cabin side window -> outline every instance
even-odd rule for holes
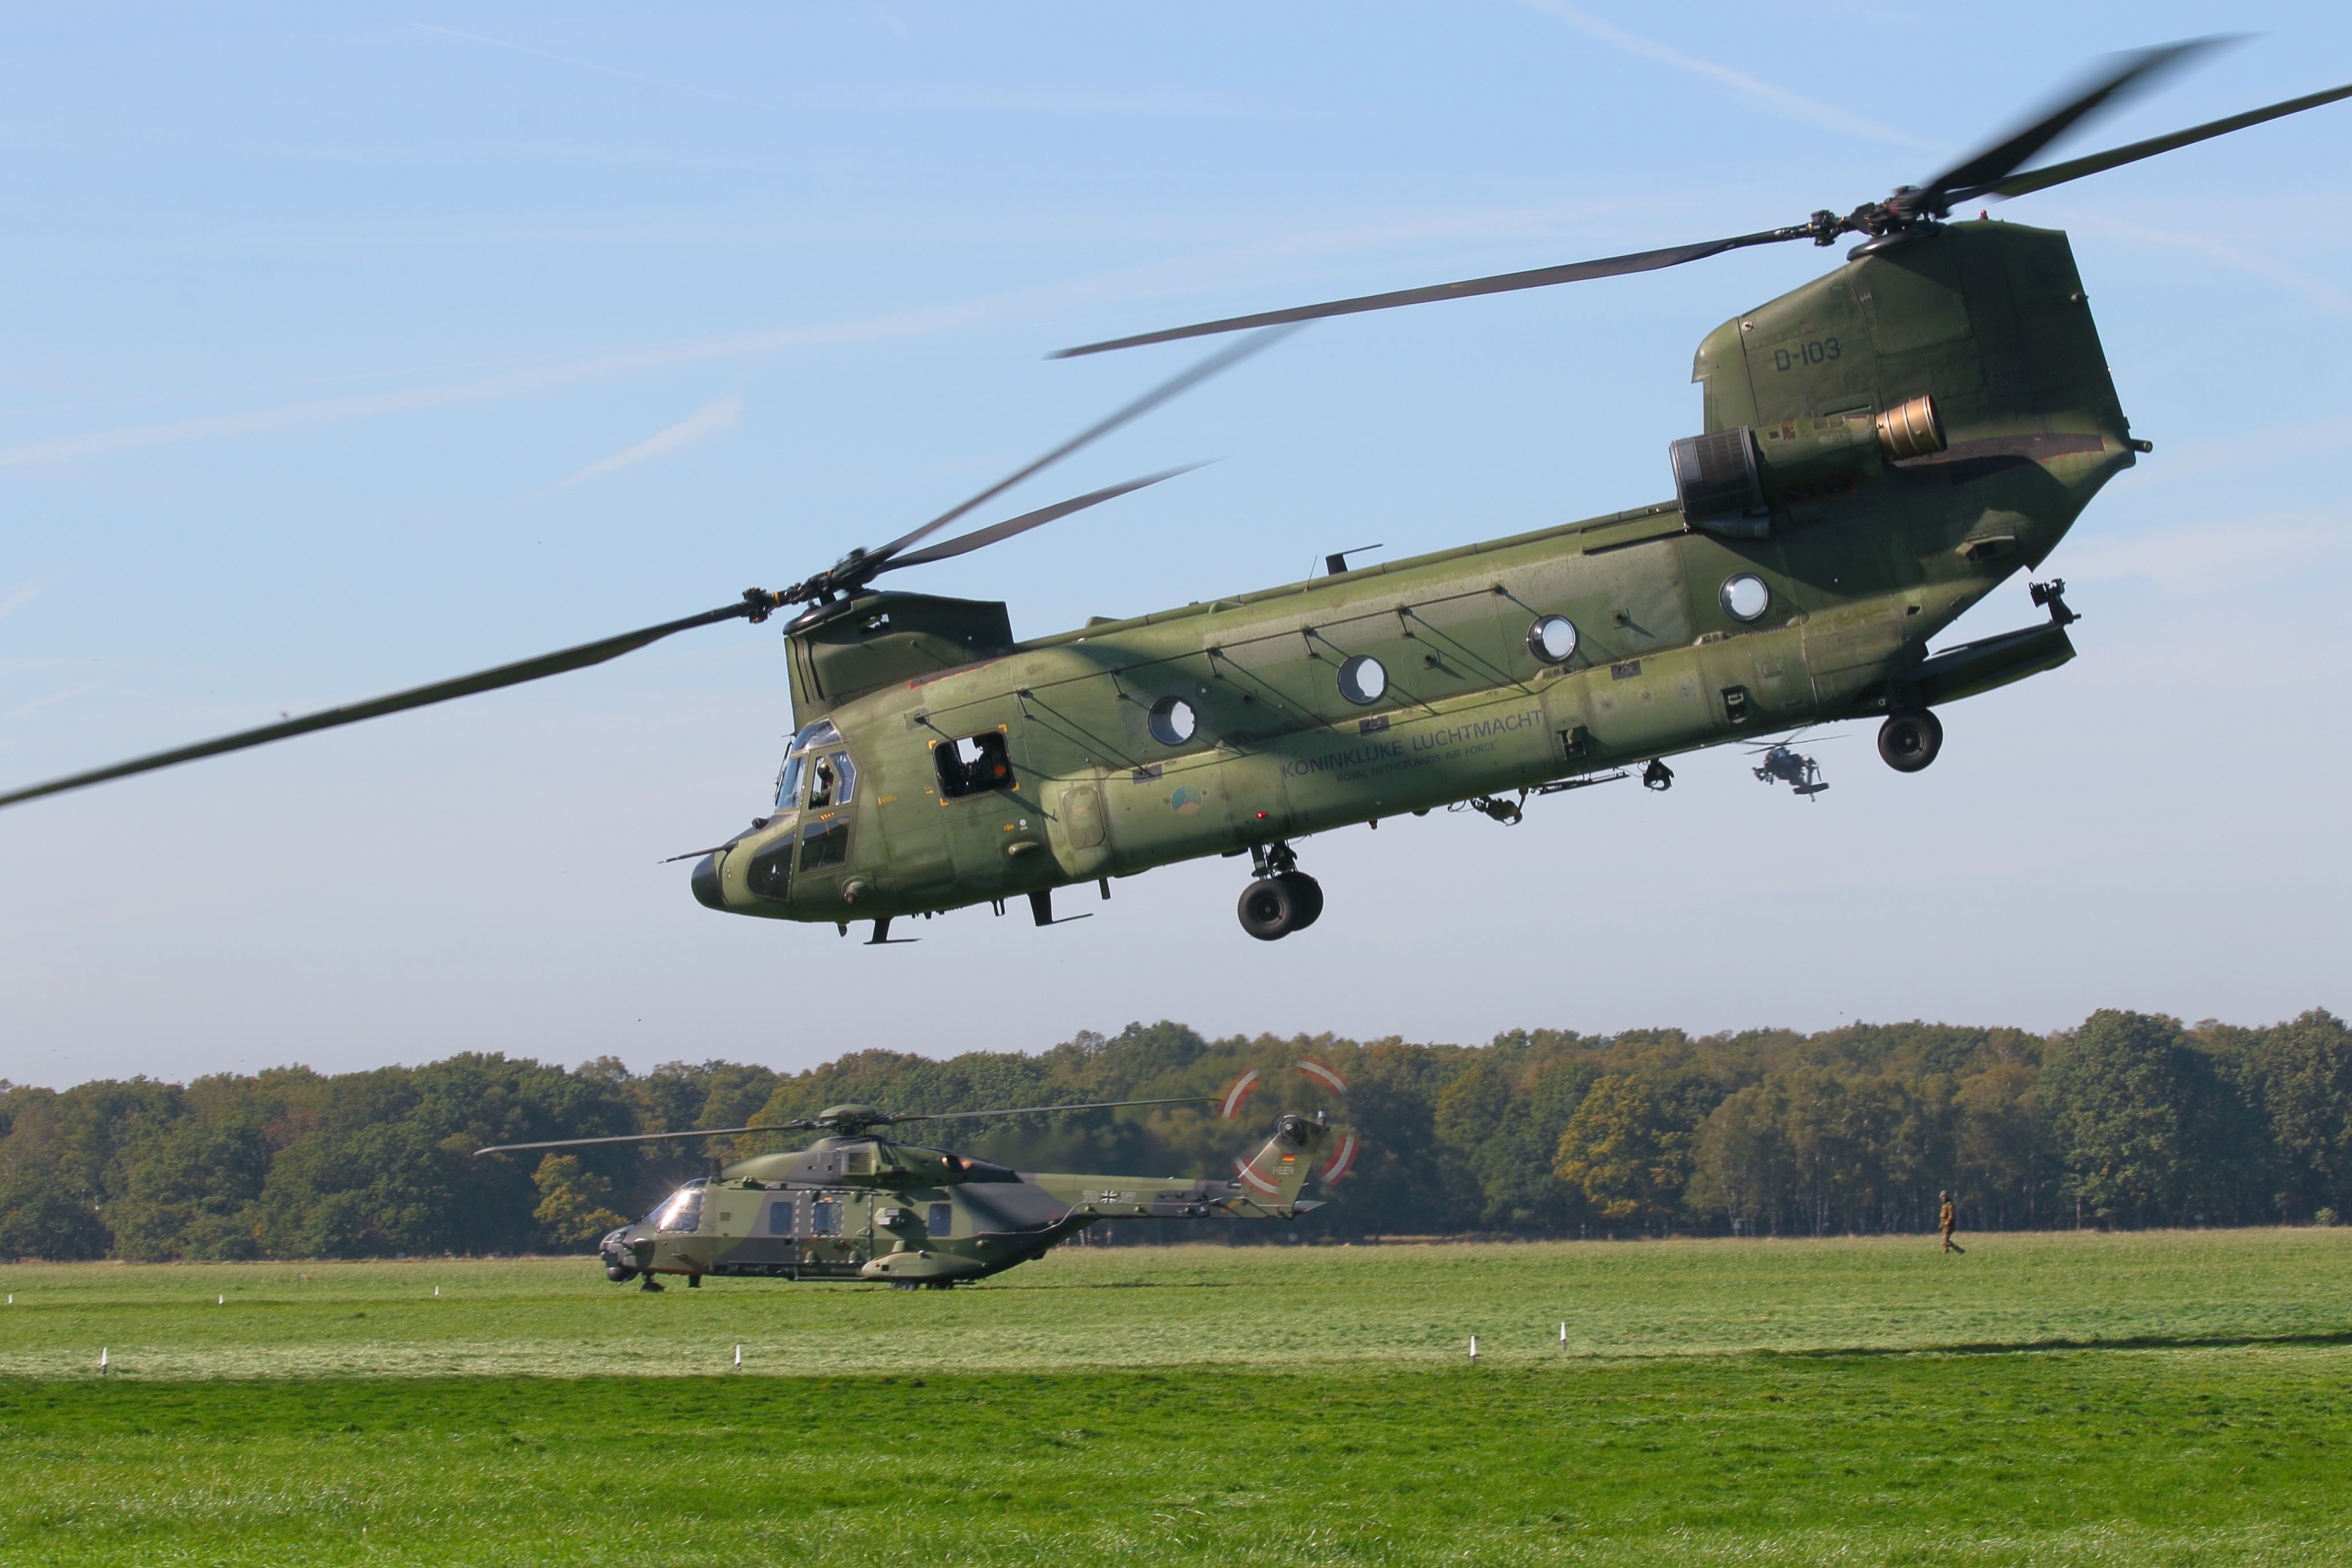
[[[927,1230],[930,1238],[937,1239],[950,1237],[953,1232],[953,1205],[950,1203],[935,1203],[929,1205]]]
[[[790,1237],[794,1234],[794,1204],[791,1199],[773,1203],[770,1206],[768,1228],[771,1236]]]
[[[827,1196],[812,1202],[810,1234],[819,1237],[839,1236],[841,1228],[841,1206],[837,1200]]]
[[[942,799],[952,799],[1015,787],[1006,736],[1000,729],[937,743],[932,749]]]

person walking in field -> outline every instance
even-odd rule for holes
[[[1965,1248],[1958,1245],[1953,1238],[1956,1224],[1956,1209],[1949,1190],[1940,1192],[1939,1224],[1943,1253],[1965,1253]]]

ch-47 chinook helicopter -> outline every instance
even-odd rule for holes
[[[1179,1176],[1028,1173],[952,1152],[897,1142],[882,1131],[907,1122],[1219,1102],[1205,1096],[962,1112],[895,1114],[860,1103],[830,1107],[813,1118],[757,1127],[507,1144],[477,1151],[488,1154],[801,1131],[826,1134],[805,1150],[740,1159],[677,1188],[641,1222],[615,1229],[599,1240],[607,1278],[659,1291],[658,1274],[682,1275],[696,1288],[705,1275],[882,1281],[902,1289],[941,1288],[990,1276],[1035,1258],[1094,1223],[1117,1218],[1292,1220],[1321,1205],[1299,1194],[1310,1176],[1328,1185],[1344,1175],[1357,1146],[1352,1132],[1335,1136],[1328,1110],[1280,1112],[1272,1136],[1248,1159],[1235,1161],[1234,1180]],[[1344,1095],[1345,1082],[1323,1064],[1302,1060],[1295,1070],[1312,1085]],[[1233,1120],[1261,1075],[1252,1071],[1223,1097],[1226,1119]]]
[[[877,590],[880,574],[962,553],[1168,476],[1111,487],[919,550],[930,532],[1258,345],[1255,337],[1191,370],[941,519],[779,591],[564,651],[0,795],[2,804],[585,667],[691,627],[803,606],[783,626],[795,727],[772,803],[746,830],[692,858],[691,892],[713,910],[889,932],[893,919],[1026,896],[1038,924],[1054,923],[1053,891],[1200,857],[1249,855],[1255,876],[1239,900],[1244,929],[1269,941],[1313,924],[1324,901],[1293,845],[1311,834],[1463,802],[1512,821],[1510,793],[1572,786],[1640,763],[1653,788],[1671,782],[1663,756],[1838,720],[1877,717],[1882,758],[1906,773],[1936,760],[1942,706],[2052,669],[2074,657],[2063,598],[2034,584],[2045,622],[1930,655],[1928,641],[2020,569],[2038,567],[2103,486],[2152,447],[2129,432],[2065,235],[2002,222],[1948,220],[1960,204],[2023,195],[2352,95],[2347,85],[2038,170],[2023,167],[2055,138],[2212,39],[2122,56],[2068,102],[1917,187],[1787,227],[1551,268],[1208,322],[1064,351],[1072,354],[1656,269],[1769,243],[1864,237],[1837,268],[1717,326],[1696,350],[1705,428],[1668,446],[1674,500],[1516,535],[1321,577],[1025,640],[1013,637],[1006,605]]]

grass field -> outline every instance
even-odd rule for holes
[[[1958,1258],[1919,1240],[1066,1252],[953,1294],[727,1280],[654,1297],[606,1284],[590,1262],[0,1268],[1,1563],[2340,1563],[2352,1558],[2352,1230],[1980,1237]]]

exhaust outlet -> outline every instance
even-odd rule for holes
[[[1875,426],[1880,448],[1889,459],[1897,460],[1942,453],[1948,442],[1931,395],[1924,394],[1875,415]]]

